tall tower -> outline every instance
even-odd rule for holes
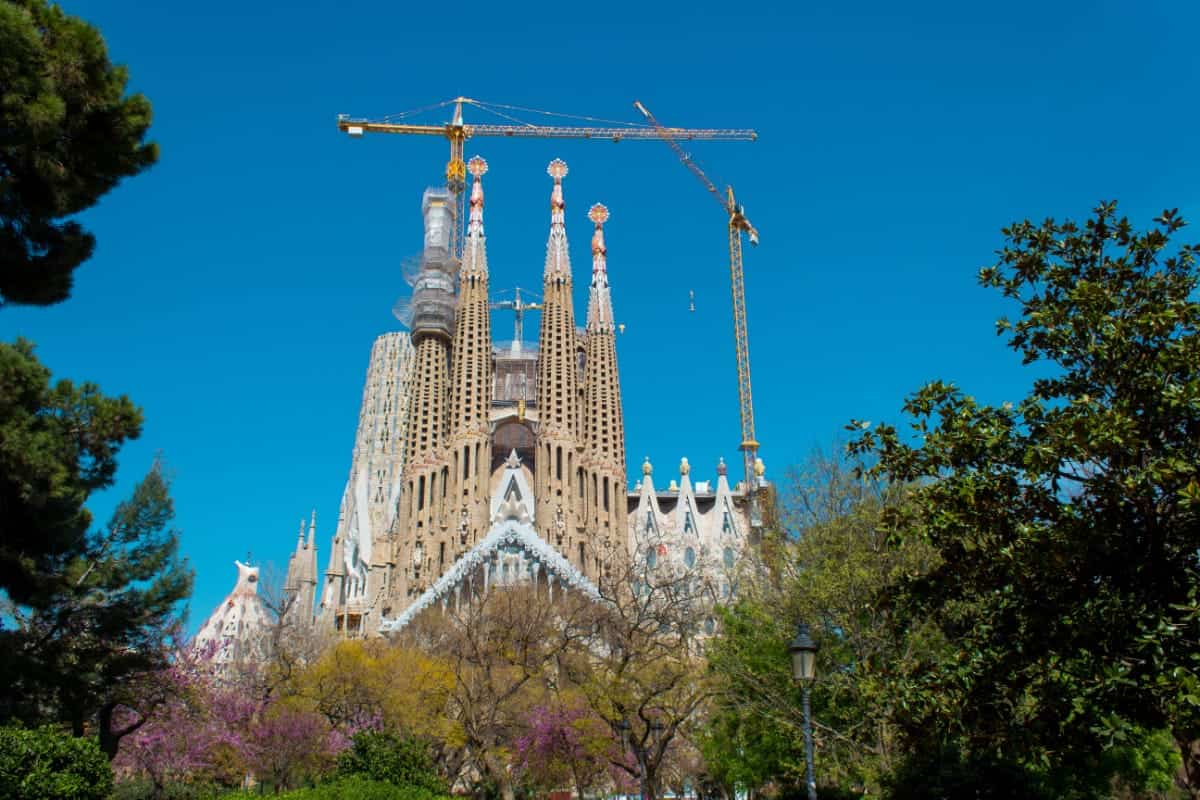
[[[574,323],[571,270],[565,226],[565,203],[563,197],[562,180],[568,172],[566,163],[556,158],[546,170],[553,180],[551,203],[551,224],[545,260],[537,385],[537,406],[539,418],[535,480],[537,504],[536,518],[545,538],[586,574],[586,544],[579,534],[580,519],[572,490],[576,488],[578,463],[578,374],[577,337]]]
[[[371,572],[383,571],[385,583],[380,589],[384,595],[399,601],[428,584],[434,557],[432,543],[439,538],[437,528],[444,523],[439,513],[450,475],[443,458],[447,429],[448,372],[455,317],[455,273],[458,265],[451,248],[451,234],[457,224],[453,200],[447,189],[426,189],[422,205],[425,233],[421,269],[413,288],[411,337],[415,348],[413,385],[410,400],[405,451],[405,466],[390,563],[378,559]],[[378,612],[387,617],[393,610],[386,604]]]
[[[450,469],[449,495],[444,512],[449,518],[450,530],[435,543],[439,554],[435,572],[439,575],[451,560],[485,534],[487,529],[490,472],[489,411],[492,398],[492,348],[490,324],[488,268],[483,220],[484,197],[481,178],[488,170],[485,160],[477,156],[470,160],[467,169],[474,178],[470,199],[469,223],[459,281],[460,288],[453,348],[447,461]]]
[[[591,244],[593,265],[587,313],[585,373],[586,399],[583,421],[585,486],[588,501],[585,505],[585,529],[594,547],[624,543],[627,524],[627,505],[625,483],[625,455],[623,421],[615,343],[615,325],[607,273],[606,250],[603,227],[609,216],[606,206],[597,203],[589,210],[589,218],[595,225]]]
[[[297,627],[308,628],[313,624],[318,568],[315,535],[316,510],[313,510],[306,543],[304,520],[300,520],[299,533],[296,549],[289,561],[284,588],[287,604],[285,608],[285,617]]]
[[[382,584],[382,572],[373,594],[368,595],[368,573],[373,563],[391,563],[390,536],[399,497],[412,377],[413,349],[407,332],[390,332],[377,337],[372,346],[362,398],[349,476],[343,493],[321,594],[319,615],[322,627],[360,633],[361,620],[379,600],[378,591]]]

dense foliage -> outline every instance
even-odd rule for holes
[[[8,800],[104,800],[112,789],[113,776],[108,761],[94,739],[74,737],[50,727],[34,729],[5,726],[0,728],[0,796]]]
[[[709,649],[710,666],[722,687],[702,741],[709,772],[729,790],[750,790],[774,783],[802,787],[805,767],[799,688],[793,683],[787,646],[799,621],[807,621],[821,649],[819,684],[813,698],[821,767],[817,774],[824,794],[836,788],[878,793],[881,779],[895,763],[897,745],[890,721],[894,701],[888,679],[896,665],[911,661],[919,631],[896,637],[887,607],[878,601],[883,591],[905,576],[926,572],[934,562],[933,550],[920,541],[890,541],[879,529],[884,510],[900,501],[904,493],[883,483],[860,481],[843,457],[817,453],[782,480],[777,515],[782,530],[771,532],[761,551],[762,562],[746,575],[738,601],[723,611],[721,633]]]
[[[901,619],[932,623],[953,647],[929,650],[903,668],[896,685],[901,701],[894,716],[908,749],[919,754],[954,746],[968,758],[1001,757],[1062,775],[1092,773],[1104,749],[1137,724],[1149,730],[1168,728],[1182,752],[1193,796],[1200,796],[1200,625],[1197,615],[1200,537],[1200,312],[1195,245],[1171,245],[1185,222],[1173,211],[1164,212],[1149,231],[1139,232],[1106,203],[1082,227],[1070,222],[1017,223],[1004,231],[1008,243],[979,279],[1018,304],[1017,321],[1000,320],[996,328],[1034,371],[1033,389],[1026,398],[997,405],[983,404],[948,382],[929,382],[903,406],[913,419],[909,435],[887,425],[861,430],[853,449],[879,459],[872,475],[919,487],[887,520],[898,541],[925,540],[937,550],[939,566],[904,581],[892,599]]]
[[[105,528],[89,531],[91,516],[83,504],[94,491],[112,485],[119,445],[140,433],[141,414],[126,398],[105,398],[94,385],[60,381],[51,387],[49,372],[37,361],[27,341],[0,345],[0,519],[5,535],[0,547],[0,587],[6,591],[9,624],[0,629],[0,646],[7,656],[0,662],[0,719],[67,722],[78,736],[94,721],[102,749],[111,757],[121,736],[134,728],[115,722],[118,707],[130,704],[135,681],[166,666],[181,602],[191,594],[192,572],[178,556],[178,534],[170,525],[174,513],[165,470],[156,462],[128,499],[118,504]]]
[[[0,343],[0,527],[5,533],[0,542],[0,586],[15,603],[36,607],[48,606],[62,589],[62,576],[69,562],[85,549],[92,519],[84,504],[93,493],[111,486],[116,475],[116,456],[122,444],[141,435],[142,413],[126,396],[106,397],[95,384],[61,380],[52,384],[50,370],[37,360],[32,343],[20,339],[14,344]]]
[[[372,731],[361,731],[355,735],[350,748],[342,753],[338,760],[337,773],[342,776],[356,775],[397,786],[412,787],[425,790],[432,794],[443,795],[447,793],[446,783],[438,774],[430,757],[428,745],[423,741],[411,738],[402,738],[386,732]]]
[[[140,94],[126,96],[127,69],[110,63],[101,34],[94,27],[43,0],[5,0],[0,3],[0,273],[0,302],[45,305],[59,302],[69,297],[75,269],[92,254],[96,240],[76,221],[68,218],[90,207],[122,179],[139,173],[157,161],[157,146],[144,141],[151,119],[150,103]]]
[[[370,779],[362,776],[349,776],[338,778],[312,787],[288,791],[273,795],[280,800],[447,800],[449,795],[433,793],[426,789],[409,785],[397,785],[389,782]],[[251,800],[260,796],[259,792],[246,792],[228,796],[230,800]]]

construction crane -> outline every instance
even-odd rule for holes
[[[458,225],[453,233],[452,246],[454,254],[461,259],[462,237],[458,228],[465,224],[463,209],[466,169],[464,158],[464,147],[467,139],[479,137],[510,137],[605,139],[613,141],[659,139],[662,129],[633,123],[561,114],[508,105],[488,103],[461,96],[443,102],[377,120],[362,119],[340,114],[337,119],[337,128],[355,138],[372,133],[442,136],[450,142],[450,157],[446,167],[446,185],[455,197]],[[748,129],[699,129],[671,128],[666,131],[676,140],[751,141],[757,138],[756,132]],[[607,127],[592,127],[530,124],[514,117],[509,112],[532,113],[604,123]],[[454,107],[451,121],[443,124],[415,124],[406,120],[412,116],[450,105]],[[465,123],[463,115],[464,104],[510,120],[512,124],[485,124]]]
[[[683,163],[718,201],[728,216],[728,230],[733,311],[742,440],[740,447],[743,453],[747,489],[752,503],[754,494],[751,490],[759,444],[756,439],[753,409],[742,252],[742,234],[746,233],[752,246],[758,244],[758,232],[745,215],[744,209],[736,200],[731,185],[722,193],[679,144],[673,129],[663,127],[639,100],[633,104],[646,118],[657,133],[673,150]]]
[[[515,300],[497,300],[489,303],[489,308],[493,310],[513,310],[515,318],[514,329],[513,350],[518,353],[521,349],[523,338],[523,320],[525,311],[542,309],[542,304],[537,302],[523,302],[521,295],[522,289],[519,287],[515,287]],[[524,290],[529,294],[528,290]]]

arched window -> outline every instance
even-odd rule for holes
[[[652,546],[646,549],[646,563],[648,568],[653,569],[656,567],[657,557],[656,547]]]
[[[685,549],[684,558],[684,562],[686,567],[690,569],[695,565],[696,557],[695,551],[691,546]]]
[[[729,547],[725,547],[723,553],[723,558],[724,564],[727,569],[733,569],[735,558],[733,550]]]

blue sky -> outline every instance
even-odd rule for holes
[[[123,451],[119,486],[93,505],[102,518],[161,452],[171,466],[183,549],[198,572],[191,619],[194,627],[233,585],[235,557],[285,564],[299,519],[316,507],[322,570],[349,462],[365,367],[373,337],[396,327],[388,311],[404,289],[399,263],[421,247],[420,195],[441,178],[447,153],[444,140],[376,136],[352,141],[334,129],[337,112],[375,118],[463,94],[494,102],[637,122],[636,97],[668,125],[756,128],[755,144],[697,144],[689,149],[716,180],[732,182],[763,239],[745,258],[758,434],[770,475],[839,439],[849,418],[897,421],[903,396],[931,378],[952,380],[987,402],[1019,397],[1031,378],[993,334],[993,319],[1012,310],[974,279],[1001,243],[1000,227],[1019,218],[1084,217],[1097,200],[1113,198],[1142,226],[1165,206],[1200,213],[1196,151],[1199,6],[1193,3],[622,4],[213,2],[193,4],[66,0],[63,7],[101,27],[114,61],[129,65],[132,86],[153,102],[161,161],[83,216],[100,241],[95,257],[78,272],[74,298],[54,308],[0,310],[0,337],[31,337],[56,376],[95,381],[108,393],[127,393],[146,410],[145,435]],[[619,349],[630,471],[648,454],[664,484],[686,454],[698,479],[711,478],[719,455],[736,464],[739,435],[724,215],[662,143],[479,140],[467,149],[488,159],[486,222],[493,288],[539,287],[548,221],[548,160],[565,158],[567,217],[582,315],[589,261],[587,207],[601,201],[612,211],[606,232],[617,319],[627,325]],[[493,330],[506,337],[512,316],[497,311]]]

